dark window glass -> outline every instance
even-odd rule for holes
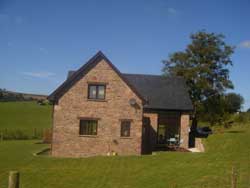
[[[91,99],[95,99],[96,97],[97,89],[96,91],[96,86],[89,86],[89,98]]]
[[[97,120],[80,120],[80,129],[79,134],[82,135],[97,135]]]
[[[121,121],[121,137],[130,137],[130,132],[131,122],[126,120],[125,121]]]
[[[105,97],[105,86],[101,85],[99,86],[98,87],[98,94],[97,98],[100,99],[104,99]]]
[[[89,85],[88,90],[88,98],[91,99],[105,99],[105,94],[106,86],[104,85]]]

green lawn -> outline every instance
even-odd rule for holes
[[[34,134],[34,132],[41,133],[42,130],[51,127],[52,118],[52,106],[48,105],[44,105],[44,106],[39,105],[35,102],[0,102],[0,132],[10,134],[15,134],[19,133],[17,131],[21,132],[23,134],[30,136]]]
[[[231,180],[231,170],[232,166],[236,167],[238,174],[238,187],[243,188],[250,188],[250,125],[234,127],[221,134],[214,134],[205,140],[206,149],[206,153],[194,153],[160,152],[155,155],[122,157],[98,157],[75,159],[54,158],[46,156],[34,156],[33,153],[39,151],[48,146],[43,144],[35,144],[39,140],[7,141],[0,141],[0,188],[7,188],[8,171],[12,170],[17,170],[21,172],[21,188],[75,188],[81,187],[94,188],[98,187],[103,188],[150,188],[187,187],[191,188],[210,187],[215,188],[219,187],[226,188],[230,188]],[[51,126],[51,106],[40,106],[33,102],[10,102],[6,103],[0,103],[0,129],[25,130],[32,132],[34,128],[39,129],[47,128]]]
[[[147,188],[187,187],[191,188],[210,187],[214,188],[221,187],[225,188],[230,187],[231,179],[231,169],[233,164],[236,168],[238,173],[238,187],[243,188],[250,188],[250,125],[243,127],[235,127],[222,134],[216,134],[209,137],[205,142],[207,150],[205,153],[188,153],[160,152],[155,155],[122,157],[121,156],[113,157],[98,157],[75,159],[54,158],[46,156],[34,156],[31,154],[48,146],[39,144],[34,144],[38,141],[6,141],[0,142],[0,187],[7,187],[7,175],[9,170],[19,170],[21,173],[21,188],[68,188],[85,187],[92,188],[96,187],[105,188],[109,187],[116,188],[126,188],[130,187]]]

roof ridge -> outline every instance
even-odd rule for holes
[[[150,74],[136,73],[125,73],[121,72],[122,75],[126,75],[137,76],[147,76],[158,77],[173,78],[182,78],[183,80],[183,77],[181,76],[177,76],[163,75]],[[77,71],[78,70],[69,70],[68,73],[70,72],[74,72],[73,73]]]
[[[148,74],[134,73],[121,73],[124,75],[139,76],[148,76],[157,77],[172,78],[179,78],[183,79],[185,78],[181,76],[177,76],[165,75],[160,75]]]
[[[132,75],[145,76],[159,76],[160,77],[164,75],[161,75],[149,74],[135,73],[123,73],[121,74],[128,75]]]

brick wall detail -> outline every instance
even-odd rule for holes
[[[104,60],[102,60],[81,79],[70,88],[59,100],[57,105],[54,105],[53,131],[52,154],[53,156],[62,157],[81,157],[99,155],[107,155],[107,153],[113,151],[121,155],[141,155],[142,121],[142,101],[137,96],[120,77]],[[79,136],[79,117],[85,117],[100,118],[98,121],[98,136]],[[87,97],[88,83],[92,83],[95,82],[107,83],[106,88],[106,97],[105,101],[100,102],[88,100]],[[120,119],[131,119],[131,137],[127,138],[120,138]],[[132,98],[136,99],[137,105],[136,107],[131,106],[128,100]]]

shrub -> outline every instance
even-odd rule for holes
[[[235,122],[240,123],[246,123],[250,121],[250,113],[246,112],[242,112],[240,113],[235,115],[234,120]]]
[[[33,130],[21,129],[0,129],[0,139],[3,140],[19,140],[36,139],[41,139],[43,134],[43,132],[44,131],[35,129],[32,131]]]

